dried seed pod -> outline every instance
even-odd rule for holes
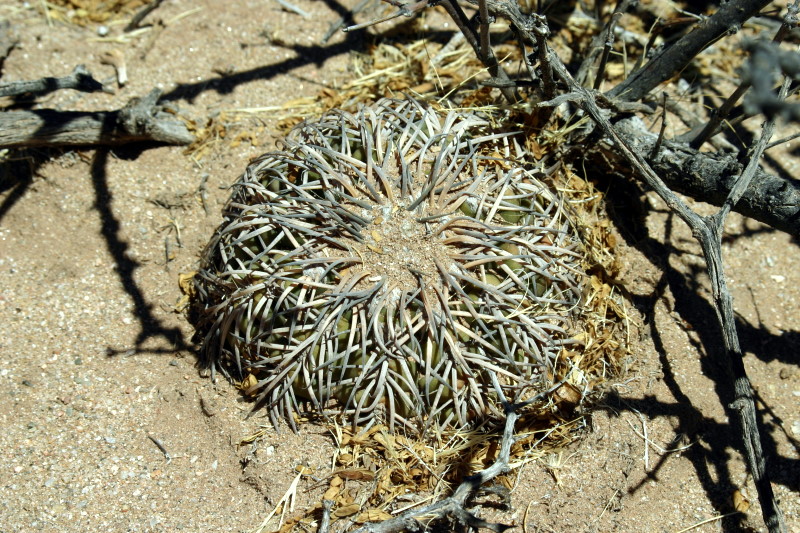
[[[524,167],[523,156],[512,134],[492,132],[487,118],[473,113],[437,112],[414,101],[383,100],[355,115],[336,110],[292,130],[279,151],[268,153],[253,162],[235,185],[223,221],[205,252],[197,279],[198,329],[204,337],[203,354],[208,365],[232,364],[259,379],[250,389],[269,410],[274,423],[309,407],[321,412],[335,406],[356,425],[371,424],[377,409],[385,410],[387,422],[419,429],[466,424],[483,417],[500,415],[488,373],[495,372],[503,387],[545,389],[567,337],[568,313],[580,302],[582,276],[577,269],[576,241],[559,197]]]

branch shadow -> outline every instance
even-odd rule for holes
[[[96,152],[91,164],[90,171],[95,197],[94,208],[98,212],[101,223],[101,234],[114,261],[121,285],[132,301],[141,330],[136,339],[134,353],[141,350],[145,342],[153,338],[162,338],[170,344],[171,348],[157,349],[148,348],[147,352],[172,354],[177,350],[192,350],[191,346],[183,340],[183,335],[179,328],[167,327],[153,313],[153,304],[148,301],[143,291],[134,278],[136,271],[141,265],[127,256],[129,245],[121,236],[121,225],[112,208],[113,196],[109,188],[106,167],[110,153],[110,147],[96,147]],[[16,150],[14,156],[0,164],[0,194],[5,196],[0,205],[0,223],[31,188],[38,170],[45,162],[62,153],[59,149],[52,148],[40,150]],[[155,144],[140,143],[116,151],[117,156],[122,151],[124,157],[136,158],[143,150],[155,147]],[[130,350],[115,350],[109,347],[107,352],[111,356],[130,352]]]
[[[171,349],[147,349],[152,353],[166,353],[171,354],[180,349],[188,350],[192,347],[184,341],[182,333],[178,327],[166,327],[153,313],[153,304],[148,301],[143,291],[136,281],[134,276],[137,269],[141,267],[140,263],[130,258],[127,253],[129,245],[121,236],[121,224],[112,211],[113,195],[108,184],[108,176],[106,168],[110,152],[109,147],[98,147],[91,163],[90,173],[95,193],[94,209],[99,213],[101,224],[101,233],[106,242],[107,248],[117,266],[116,270],[123,288],[133,302],[136,316],[140,324],[141,330],[135,341],[136,350],[140,350],[146,341],[153,338],[162,338],[172,345]],[[108,347],[108,356],[118,355],[123,352]]]
[[[701,286],[700,279],[705,276],[704,266],[696,265],[685,274],[670,265],[670,259],[688,253],[671,244],[658,241],[648,234],[646,224],[647,208],[640,200],[642,192],[639,186],[628,180],[605,176],[592,176],[602,182],[611,179],[614,186],[607,187],[607,203],[610,216],[628,244],[641,252],[661,270],[662,274],[651,294],[630,294],[634,304],[642,313],[657,352],[663,373],[663,380],[676,402],[663,402],[649,396],[640,399],[623,397],[615,390],[606,399],[607,408],[613,415],[621,411],[639,412],[648,417],[674,417],[678,420],[677,435],[684,435],[695,444],[681,453],[692,463],[707,497],[722,514],[732,511],[730,501],[731,491],[738,486],[726,464],[734,452],[742,456],[741,432],[735,412],[728,406],[733,399],[732,379],[721,358],[725,357],[715,311],[712,305],[702,294],[708,291]],[[702,373],[712,380],[714,393],[724,407],[730,422],[719,422],[706,416],[692,404],[690,397],[681,387],[661,332],[656,322],[656,307],[668,290],[674,295],[674,310],[686,328],[697,332],[697,338],[687,337],[700,356]],[[800,460],[778,454],[776,439],[778,433],[786,433],[783,423],[764,399],[759,397],[757,413],[769,473],[772,481],[796,491],[800,490],[800,480],[796,474],[800,468]],[[742,324],[740,319],[738,326],[745,348],[766,361],[778,359],[787,362],[797,362],[796,347],[800,341],[800,332],[788,332],[776,337],[761,326]],[[641,482],[629,490],[632,495],[650,480],[655,480],[670,454],[664,454]],[[722,526],[724,531],[741,531],[744,527],[742,513],[723,518]],[[673,235],[674,215],[668,212],[665,230],[666,236]],[[778,347],[767,356],[761,346]],[[789,438],[790,442],[797,448],[797,440]]]
[[[41,151],[25,150],[17,150],[10,153],[6,159],[0,163],[0,195],[6,195],[0,203],[0,223],[8,213],[23,197],[33,184],[34,178],[42,164],[48,159],[49,155]]]

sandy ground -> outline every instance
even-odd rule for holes
[[[261,416],[245,419],[250,407],[230,384],[199,375],[190,325],[172,307],[181,298],[177,273],[191,271],[219,220],[226,189],[251,160],[274,142],[275,123],[251,121],[259,146],[220,141],[198,159],[173,146],[35,153],[35,158],[4,162],[0,189],[0,532],[55,531],[248,531],[259,525],[294,480],[299,463],[322,475],[330,469],[334,443],[326,428],[308,424],[297,434],[267,430],[256,451],[237,443],[267,423]],[[716,361],[719,343],[700,252],[687,228],[653,197],[645,200],[651,209],[643,214],[637,193],[616,184],[608,193],[610,214],[617,225],[623,284],[642,326],[632,329],[630,369],[586,418],[581,440],[523,468],[509,511],[498,515],[518,531],[646,531],[674,533],[722,514],[693,531],[760,531],[760,514],[725,404],[731,400],[724,369]],[[2,66],[3,82],[66,74],[82,62],[101,80],[113,81],[113,68],[100,63],[100,52],[116,48],[125,51],[131,81],[114,95],[59,92],[46,98],[45,106],[75,110],[115,109],[156,86],[186,115],[200,119],[237,108],[271,106],[342,83],[350,77],[348,50],[362,46],[358,37],[337,35],[326,45],[319,44],[329,22],[340,16],[338,2],[297,0],[293,3],[315,16],[308,19],[264,1],[221,2],[178,0],[167,2],[151,16],[167,23],[154,39],[152,30],[126,43],[96,42],[97,29],[52,23],[23,1],[0,7],[0,17],[10,18],[21,40]],[[731,216],[724,250],[750,375],[757,392],[775,489],[781,500],[790,531],[800,533],[800,255],[797,240],[739,216]],[[319,502],[322,490],[311,477],[300,480],[297,509]],[[746,513],[731,514],[737,489],[754,503]],[[795,159],[774,161],[786,172],[798,175]],[[208,214],[196,191],[206,176]],[[281,32],[281,46],[267,42],[265,33]],[[111,36],[121,35],[121,27],[110,25]],[[169,451],[168,461],[153,439]]]

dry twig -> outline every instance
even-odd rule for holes
[[[572,92],[574,102],[589,114],[604,134],[610,138],[619,151],[634,168],[638,174],[692,230],[702,247],[712,285],[712,293],[721,328],[727,357],[724,362],[729,368],[734,380],[733,387],[736,398],[729,407],[735,410],[741,424],[747,462],[756,485],[762,507],[763,518],[770,532],[785,532],[786,528],[781,511],[775,498],[766,469],[766,462],[762,448],[755,407],[753,392],[742,360],[743,356],[736,331],[731,297],[726,285],[721,253],[721,241],[725,218],[732,208],[739,201],[758,170],[760,156],[767,145],[774,129],[774,120],[768,121],[746,168],[737,179],[720,211],[713,216],[704,217],[697,214],[663,182],[642,157],[630,147],[614,128],[598,106],[593,94],[578,85],[555,53],[550,51],[550,59],[553,67]],[[784,87],[783,95],[788,89],[788,82]]]
[[[775,124],[772,118],[765,125],[760,139],[750,156],[747,166],[734,181],[719,211],[711,217],[700,216],[675,194],[640,154],[630,146],[611,123],[607,111],[600,108],[599,101],[607,108],[614,107],[597,93],[586,89],[576,82],[561,60],[544,40],[548,33],[546,21],[538,15],[523,15],[515,3],[486,0],[495,11],[508,19],[527,43],[540,49],[542,69],[552,69],[569,91],[539,106],[553,106],[568,102],[576,104],[591,117],[601,131],[613,144],[616,150],[633,168],[638,176],[664,200],[671,210],[689,225],[702,247],[712,285],[712,294],[723,336],[726,357],[724,362],[733,377],[734,402],[729,406],[736,411],[741,426],[747,462],[757,488],[764,521],[771,533],[786,532],[784,520],[770,483],[757,422],[753,392],[742,361],[743,356],[736,331],[731,296],[726,286],[721,253],[721,241],[725,217],[742,198],[759,170],[759,160],[770,139]],[[712,41],[748,19],[768,2],[761,0],[724,3],[717,13],[660,55],[608,93],[629,100],[638,100],[685,65]],[[785,97],[788,90],[788,80],[782,88],[781,98]]]
[[[107,89],[99,82],[93,78],[91,74],[84,65],[78,65],[69,75],[59,78],[49,77],[45,77],[38,80],[0,83],[0,97],[25,95],[38,96],[64,89],[72,89],[89,93],[103,91],[101,92],[113,93],[113,91]]]
[[[497,459],[491,466],[468,477],[458,486],[453,495],[430,505],[404,513],[396,517],[377,524],[367,524],[354,533],[398,533],[402,531],[416,531],[436,520],[450,518],[464,525],[476,528],[485,528],[497,532],[502,532],[515,526],[487,522],[479,518],[466,509],[467,500],[484,484],[509,471],[510,454],[511,448],[515,441],[514,432],[515,423],[519,417],[517,410],[538,400],[542,395],[520,404],[511,403],[506,399],[495,374],[490,373],[498,397],[504,408],[506,419]]]
[[[161,111],[157,104],[161,91],[154,88],[148,95],[140,99],[134,98],[123,108],[116,111],[94,112],[73,112],[48,109],[25,111],[8,111],[0,114],[0,148],[12,148],[42,146],[115,145],[136,142],[150,141],[181,145],[190,144],[195,139],[184,123]]]

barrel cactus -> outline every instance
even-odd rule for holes
[[[205,251],[197,278],[198,329],[202,337],[205,362],[252,378],[245,391],[268,409],[274,425],[282,418],[294,426],[295,413],[341,414],[355,425],[369,425],[379,413],[392,428],[401,425],[418,430],[464,425],[500,414],[490,372],[510,391],[542,390],[553,384],[558,357],[569,340],[570,316],[582,298],[578,245],[562,199],[531,170],[514,134],[493,132],[489,118],[473,112],[439,112],[415,101],[383,100],[354,114],[334,110],[291,131],[277,150],[253,161],[234,186],[222,223]]]

